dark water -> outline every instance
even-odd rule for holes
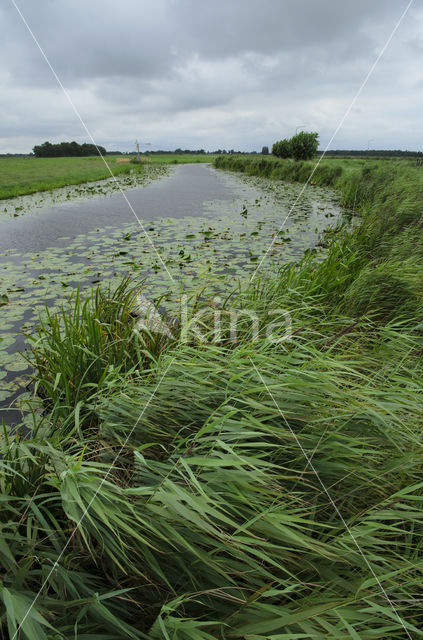
[[[85,201],[64,203],[33,215],[26,215],[19,218],[0,221],[0,252],[12,250],[23,251],[40,251],[53,246],[66,246],[61,237],[72,237],[111,225],[114,226],[135,221],[135,217],[121,193],[117,192],[107,197],[100,197]],[[224,175],[205,165],[195,164],[193,165],[180,165],[173,168],[171,174],[144,187],[126,190],[125,194],[137,215],[143,222],[159,218],[179,218],[187,216],[201,216],[204,209],[204,203],[211,200],[230,201],[238,195],[228,184]]]

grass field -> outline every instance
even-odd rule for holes
[[[212,163],[217,156],[212,154],[152,154],[143,157],[148,158],[152,164],[176,164],[199,163]]]
[[[37,192],[50,190],[60,187],[109,178],[110,174],[101,157],[91,157],[55,158],[16,157],[8,158],[0,158],[0,199],[4,199]],[[182,154],[180,155],[151,155],[151,164],[168,164],[198,162],[211,162],[215,156]],[[128,164],[116,164],[116,158],[122,156],[106,156],[106,160],[114,175],[125,174],[134,169],[142,171],[144,165]]]
[[[44,320],[33,343],[34,376],[43,400],[44,415],[34,414],[35,428],[29,439],[4,436],[0,469],[2,499],[0,559],[3,566],[0,588],[0,637],[6,640],[19,632],[23,640],[54,638],[184,640],[405,640],[423,638],[423,498],[422,494],[423,278],[422,173],[403,162],[377,162],[365,165],[337,160],[315,178],[335,185],[359,215],[357,226],[338,228],[332,235],[326,260],[318,261],[311,251],[299,262],[236,287],[229,277],[221,314],[232,307],[258,317],[258,334],[244,321],[234,339],[226,324],[218,341],[214,329],[215,308],[206,306],[207,292],[200,290],[186,317],[173,326],[173,338],[134,329],[134,293],[125,281],[114,291],[97,289],[84,301],[78,296],[60,313]],[[290,339],[276,343],[268,341],[269,309],[289,310],[293,321]],[[312,165],[284,163],[270,169],[274,178],[307,179]],[[203,341],[196,340],[189,332],[193,312],[202,306]],[[260,157],[242,170],[267,172]]]
[[[110,177],[110,173],[100,157],[60,158],[44,158],[27,157],[23,158],[0,158],[0,199],[8,198],[43,191],[47,191],[59,187],[91,181],[100,180]],[[114,175],[128,173],[131,167],[132,169],[137,165],[117,165],[113,157],[106,157],[107,161]]]

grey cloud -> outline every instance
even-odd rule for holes
[[[117,75],[149,77],[166,73],[172,55],[170,49],[171,24],[164,19],[165,3],[158,0],[149,4],[149,11],[142,11],[144,3],[122,1],[118,4],[98,1],[84,2],[77,0],[70,2],[53,2],[42,0],[36,3],[26,0],[18,3],[33,32],[61,79],[73,85],[82,79]],[[0,32],[0,40],[7,48],[8,65],[18,82],[51,84],[51,74],[13,6],[9,4],[7,11],[3,8]]]
[[[219,57],[241,52],[254,51],[269,52],[302,49],[318,44],[329,44],[334,41],[338,41],[385,11],[389,12],[397,5],[391,0],[358,0],[351,2],[328,0],[262,0],[258,2],[254,0],[218,0],[212,3],[200,3],[196,0],[183,0],[171,4],[173,16],[185,33],[187,45],[198,52]]]
[[[322,142],[328,139],[405,6],[407,0],[341,0],[216,0],[207,3],[196,0],[111,0],[16,0],[48,57],[91,130],[101,137],[98,142],[130,148],[132,139],[141,133],[162,147],[194,146],[258,148],[292,131],[299,122],[308,122],[320,130]],[[1,73],[0,126],[1,150],[29,151],[22,136],[27,134],[30,146],[45,139],[87,138],[10,1],[4,0],[0,8],[0,54],[3,60]],[[403,94],[409,92],[410,105],[420,98],[422,78],[419,71],[423,51],[420,29],[423,11],[415,6],[404,22],[360,99],[360,110],[353,111],[339,139],[349,146],[366,143],[370,132],[377,131],[381,146],[410,145],[410,138],[403,125],[404,113],[415,133],[421,125],[419,110],[404,106]]]
[[[361,27],[370,23],[375,16],[390,12],[401,3],[390,0],[357,0],[353,3],[327,0],[216,0],[212,3],[195,0],[159,0],[151,1],[123,0],[118,4],[102,0],[53,2],[49,0],[21,0],[20,6],[29,24],[56,70],[68,82],[73,83],[79,78],[103,77],[116,75],[142,77],[166,76],[170,74],[175,66],[189,60],[195,53],[201,57],[224,58],[249,52],[272,53],[280,51],[307,51],[316,45],[327,50],[334,46],[339,47],[342,56],[346,42],[354,41]],[[50,73],[11,3],[3,6],[0,37],[7,50],[8,64],[18,80],[43,82],[49,79]]]

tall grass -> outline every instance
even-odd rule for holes
[[[386,208],[396,217],[397,211],[390,208],[394,194],[404,206],[410,206],[413,201],[412,195],[418,188],[420,196],[423,188],[423,177],[422,168],[407,160],[389,160],[324,158],[316,168],[316,161],[297,161],[272,157],[257,157],[237,155],[216,156],[213,163],[217,168],[242,172],[250,176],[255,175],[273,179],[305,183],[310,179],[310,185],[335,187],[339,191],[343,205],[358,211],[366,205],[371,205],[377,200],[380,205],[387,204]],[[414,205],[418,205],[414,199]]]
[[[173,341],[144,331],[134,335],[132,314],[134,292],[126,281],[116,291],[98,290],[85,302],[77,293],[72,307],[42,323],[32,350],[38,388],[42,390],[45,416],[38,416],[30,439],[4,434],[0,476],[2,494],[0,554],[3,571],[0,589],[1,638],[13,637],[19,626],[21,638],[139,638],[187,640],[225,639],[328,639],[399,640],[422,637],[422,462],[422,266],[420,211],[412,202],[419,193],[419,181],[404,189],[401,168],[384,184],[377,170],[367,177],[366,196],[360,200],[361,226],[335,234],[326,259],[318,264],[310,253],[297,265],[284,266],[277,275],[264,275],[233,293],[228,304],[257,313],[260,331],[255,340],[248,322],[240,326],[236,340],[215,340],[211,323],[205,341],[196,340],[180,325]],[[293,320],[292,339],[275,344],[265,338],[270,308],[289,309]],[[203,314],[205,333],[212,315]]]
[[[136,331],[136,315],[134,311],[140,287],[125,279],[114,290],[97,288],[82,302],[79,288],[75,293],[71,305],[64,305],[59,313],[51,314],[47,308],[36,333],[27,336],[31,344],[30,354],[27,358],[35,370],[35,392],[44,399],[46,409],[53,410],[55,417],[67,421],[70,417],[81,427],[91,428],[96,426],[95,409],[103,392],[115,387],[123,380],[128,381],[140,371],[153,365],[165,344],[161,335]]]
[[[289,159],[282,159],[271,157],[257,157],[237,155],[228,155],[215,157],[214,164],[217,168],[226,169],[243,172],[249,175],[257,175],[268,178],[302,182],[306,182],[310,174],[314,167],[315,163],[310,161],[296,161]],[[311,184],[323,186],[334,186],[337,180],[343,171],[342,162],[334,162],[332,161],[318,166],[311,180]]]

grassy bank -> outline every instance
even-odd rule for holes
[[[232,156],[220,156],[215,159],[214,165],[218,168],[279,180],[291,181],[305,183],[313,172],[310,182],[311,185],[335,187],[340,193],[344,206],[353,207],[360,212],[367,202],[371,205],[376,204],[374,200],[375,190],[380,189],[386,190],[391,179],[395,184],[394,188],[403,192],[423,185],[423,167],[418,164],[415,159],[405,159],[387,158],[383,159],[361,158],[326,158],[316,167],[317,158],[313,161],[296,161],[263,156],[254,157],[250,156],[236,155]]]
[[[110,178],[110,172],[100,157],[90,157],[85,157],[35,158],[37,157],[0,158],[0,199],[4,199],[43,191],[47,191],[64,186],[80,184],[86,182]],[[106,159],[113,175],[127,174],[132,169],[141,170],[143,169],[132,164],[124,165],[116,164],[114,157],[107,156]]]
[[[0,199],[4,199],[43,191],[47,191],[64,186],[73,185],[110,178],[110,172],[100,157],[93,157],[70,157],[50,158],[20,157],[0,158]],[[149,156],[149,164],[174,164],[198,162],[212,162],[214,156],[191,154],[159,154]],[[132,170],[143,171],[143,165],[129,164],[117,164],[115,160],[121,156],[106,156],[107,164],[114,175],[128,174]]]
[[[221,340],[216,341],[214,307],[203,307],[201,341],[188,328],[201,299],[191,299],[189,316],[172,329],[172,339],[133,329],[134,294],[126,281],[116,291],[98,290],[85,302],[79,298],[59,316],[45,319],[34,342],[32,358],[45,415],[34,414],[35,429],[31,439],[4,438],[0,476],[2,496],[0,556],[3,570],[0,587],[2,638],[12,637],[21,621],[21,638],[135,638],[193,640],[232,638],[255,640],[310,639],[399,640],[422,637],[422,489],[423,279],[422,182],[400,164],[377,165],[369,171],[340,165],[341,171],[333,182],[344,194],[356,193],[355,204],[361,215],[360,227],[335,232],[326,261],[316,262],[311,252],[298,264],[283,267],[277,275],[263,275],[235,291],[228,281],[228,299],[223,303]],[[276,343],[267,337],[273,309],[288,310],[292,318],[291,338]],[[234,338],[223,310],[245,310]],[[257,316],[258,336],[247,318]],[[275,332],[286,338],[285,323]],[[27,616],[28,605],[40,594]]]

